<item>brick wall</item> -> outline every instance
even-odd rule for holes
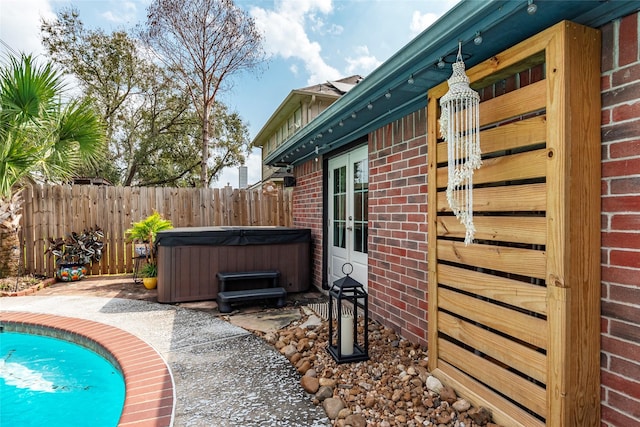
[[[602,336],[601,371],[602,427],[640,426],[640,50],[638,38],[640,33],[640,15],[634,14],[602,27],[602,84]],[[427,335],[427,254],[426,119],[424,111],[418,111],[369,135],[370,184],[369,213],[369,287],[371,316],[396,330],[404,338],[426,345]],[[294,193],[294,221],[296,226],[311,228],[313,236],[313,285],[320,288],[322,277],[322,180],[321,162],[311,161],[296,169],[297,184]]]
[[[313,265],[311,269],[311,284],[320,290],[322,283],[322,259],[323,245],[322,224],[323,202],[322,185],[323,181],[322,168],[322,159],[318,157],[318,161],[313,160],[296,167],[293,172],[296,178],[296,185],[293,192],[293,219],[294,227],[305,228],[311,229],[312,238],[311,255]]]
[[[640,426],[640,96],[639,15],[633,14],[602,27],[603,54],[602,59],[602,280],[602,327],[601,376],[602,426]]]
[[[427,335],[427,206],[426,111],[421,110],[370,134],[369,151],[370,168],[369,199],[369,276],[368,285],[371,316],[389,326],[411,341],[426,345]]]

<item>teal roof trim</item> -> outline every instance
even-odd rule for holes
[[[427,102],[426,95],[428,90],[446,80],[451,74],[450,63],[454,62],[460,40],[466,65],[469,68],[543,30],[565,19],[597,28],[609,21],[626,15],[640,9],[640,1],[611,1],[589,0],[572,1],[534,0],[539,9],[532,16],[526,12],[527,0],[488,0],[482,1],[464,0],[457,5],[371,73],[349,92],[329,107],[265,159],[268,165],[289,164],[300,164],[315,156],[324,154],[355,140],[426,106]],[[475,45],[473,41],[478,31],[484,40],[480,45]],[[448,64],[445,68],[436,67],[440,57]]]

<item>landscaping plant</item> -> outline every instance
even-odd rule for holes
[[[173,228],[171,221],[163,218],[158,212],[154,210],[153,214],[142,220],[133,223],[131,228],[125,231],[125,236],[129,242],[130,241],[149,244],[149,250],[146,255],[146,264],[154,267],[157,275],[156,260],[156,253],[155,240],[158,232],[161,231]],[[154,276],[145,276],[148,277],[156,277]]]
[[[104,234],[101,228],[96,225],[96,227],[85,230],[81,233],[73,232],[64,238],[49,238],[49,247],[45,253],[56,256],[56,265],[67,264],[72,264],[83,265],[100,261],[103,251],[103,242]]]

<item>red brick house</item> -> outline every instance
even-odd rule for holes
[[[506,425],[567,425],[640,426],[640,3],[632,1],[462,1],[266,158],[266,164],[292,166],[297,183],[293,190],[295,226],[313,229],[314,247],[313,284],[322,289],[341,276],[340,267],[346,261],[354,263],[354,277],[368,286],[370,315],[408,339],[429,346],[431,371],[475,403],[492,408],[495,420]],[[459,228],[441,201],[443,161],[437,123],[437,101],[445,89],[459,41],[472,85],[481,95],[483,166],[477,172],[477,241],[467,247],[461,243]]]

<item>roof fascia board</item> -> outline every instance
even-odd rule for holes
[[[630,14],[635,12],[640,11],[640,2],[618,1],[609,1],[600,4],[591,9],[590,11],[580,16],[580,19],[573,21],[581,24],[595,28],[598,28],[613,20]]]
[[[376,130],[391,122],[397,120],[397,118],[402,117],[421,108],[425,108],[427,104],[426,94],[421,94],[398,106],[386,113],[381,115],[373,121],[368,122],[365,126],[357,128],[350,132],[333,140],[327,144],[328,148],[323,148],[321,152],[326,152],[330,148],[338,147],[351,142],[365,134]],[[310,155],[315,155],[315,152],[312,152],[307,155],[294,160],[289,164],[296,165],[305,162]]]
[[[269,118],[261,129],[254,138],[252,144],[256,141],[268,135],[264,135],[280,125],[274,126],[276,120],[281,113],[295,110],[292,105],[292,104],[296,103],[296,108],[301,100],[305,98],[310,98],[314,96],[317,98],[334,99],[340,98],[340,95],[325,93],[321,93],[297,89],[291,91]]]
[[[271,115],[264,125],[253,139],[252,144],[262,138],[266,136],[265,134],[269,132],[274,126],[276,118],[288,107],[295,101],[296,102],[303,97],[305,93],[298,90],[292,90]]]

